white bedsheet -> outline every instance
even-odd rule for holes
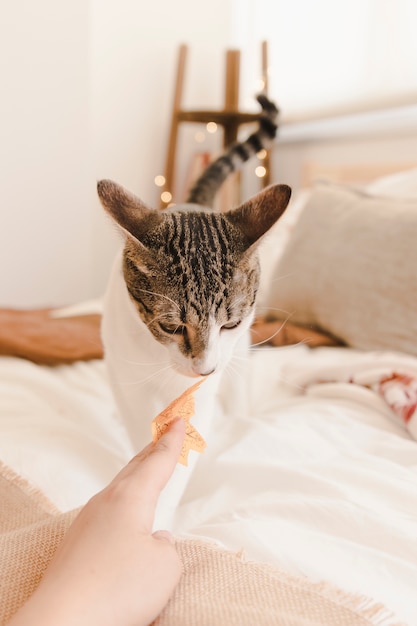
[[[179,510],[174,531],[184,536],[214,540],[227,548],[242,550],[249,559],[268,562],[297,574],[305,574],[316,580],[328,580],[346,590],[358,592],[380,601],[411,625],[417,624],[417,443],[380,395],[361,385],[344,382],[345,372],[364,367],[368,355],[341,348],[310,350],[304,346],[257,350],[251,357],[251,390],[248,416],[219,413],[205,453],[200,457]],[[41,367],[18,359],[0,358],[0,459],[39,486],[62,511],[83,504],[92,494],[105,485],[134,452],[114,408],[102,361],[53,368]],[[417,367],[417,360],[397,354],[397,366]],[[331,372],[335,381],[317,384],[316,372]],[[374,366],[381,365],[381,354],[373,354]]]

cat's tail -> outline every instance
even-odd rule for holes
[[[262,108],[259,118],[259,126],[257,131],[252,134],[244,141],[233,144],[225,153],[208,166],[194,184],[189,193],[186,202],[212,207],[215,195],[222,184],[231,173],[242,166],[246,161],[263,149],[269,147],[276,135],[277,127],[276,121],[279,111],[275,104],[263,94],[259,94],[256,98]]]

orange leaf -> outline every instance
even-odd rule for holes
[[[202,453],[206,447],[206,443],[202,437],[190,422],[191,417],[194,415],[195,410],[194,393],[204,380],[199,380],[198,382],[186,390],[186,391],[173,401],[157,416],[153,420],[151,424],[153,442],[156,443],[167,429],[170,423],[176,418],[180,417],[186,422],[186,432],[183,445],[178,462],[184,465],[188,465],[188,456],[190,449]]]

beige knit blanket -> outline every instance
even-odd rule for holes
[[[348,594],[323,583],[312,583],[306,579],[296,578],[269,566],[245,561],[241,555],[223,550],[211,544],[193,540],[180,539],[177,544],[183,565],[183,576],[171,600],[153,626],[374,626],[382,623],[386,626],[404,626],[382,606],[368,599]],[[38,491],[8,468],[0,464],[0,625],[4,625],[35,589],[70,524],[76,515],[76,511],[62,514]]]

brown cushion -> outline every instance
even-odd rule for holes
[[[7,309],[0,309],[0,355],[20,357],[44,365],[55,365],[71,363],[78,360],[84,360],[99,359],[103,357],[103,350],[100,333],[101,316],[96,314],[54,318],[51,314],[52,309],[21,310]]]

